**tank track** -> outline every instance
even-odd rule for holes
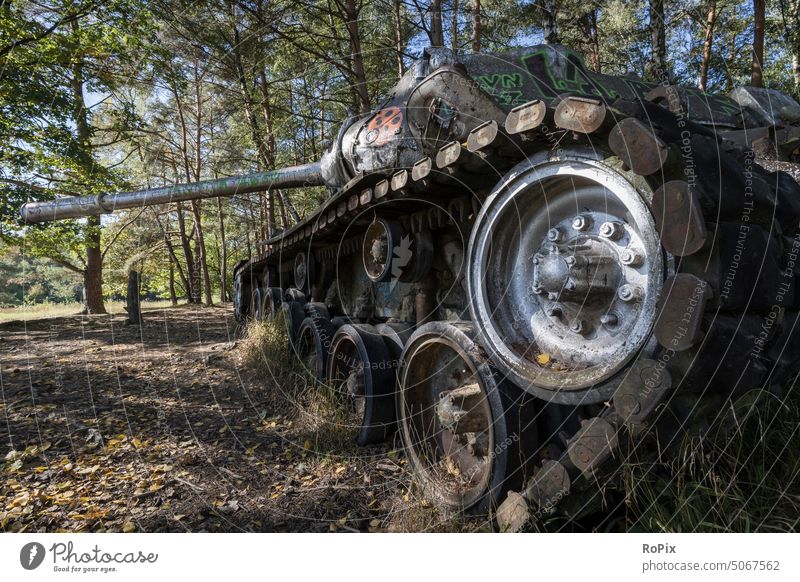
[[[523,492],[508,498],[509,503],[549,510],[572,491],[594,489],[603,464],[611,457],[623,454],[623,445],[656,429],[668,445],[687,430],[702,430],[716,418],[727,401],[759,387],[776,394],[800,368],[800,291],[797,286],[800,245],[800,186],[785,172],[770,172],[759,166],[752,151],[736,146],[717,133],[653,102],[619,100],[612,102],[566,96],[553,103],[531,102],[511,110],[502,127],[492,120],[473,129],[465,143],[451,142],[407,169],[358,175],[301,223],[268,241],[263,253],[238,268],[244,298],[250,286],[254,299],[253,316],[263,317],[264,296],[269,298],[273,314],[279,301],[295,313],[289,335],[299,330],[298,287],[313,301],[325,301],[306,273],[296,276],[296,257],[312,255],[315,270],[361,253],[365,231],[377,217],[397,220],[413,237],[450,228],[469,236],[493,203],[537,155],[543,162],[557,162],[573,149],[592,152],[589,156],[636,182],[651,211],[664,260],[663,287],[658,295],[652,327],[634,358],[624,363],[611,381],[594,384],[573,398],[556,389],[548,394],[522,385],[498,359],[472,305],[456,319],[472,318],[472,322],[441,321],[426,302],[424,285],[416,285],[415,320],[403,322],[417,330],[411,338],[395,339],[400,368],[398,394],[404,393],[410,350],[431,332],[455,337],[460,348],[469,347],[481,373],[493,378],[491,388],[483,394],[493,399],[492,422],[516,423],[516,434],[528,435],[500,454],[508,464],[484,485],[479,495],[449,505],[483,513],[505,500],[509,489]],[[305,315],[330,325],[324,335],[351,323],[332,323],[328,315],[306,309]],[[468,270],[477,258],[463,248]],[[476,282],[470,282],[467,298],[474,301]],[[465,401],[473,395],[458,387],[458,397]],[[404,433],[406,449],[419,447]],[[362,324],[358,314],[344,313]],[[426,471],[411,463],[418,474]]]

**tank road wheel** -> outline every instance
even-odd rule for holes
[[[334,329],[328,318],[310,315],[303,320],[294,343],[295,354],[306,369],[319,381],[324,381],[326,377],[326,369],[329,352],[334,334]]]
[[[389,280],[392,275],[392,265],[395,250],[401,247],[402,229],[398,222],[391,220],[377,218],[367,229],[362,246],[362,261],[364,269],[371,282],[380,282]]]
[[[394,428],[395,416],[394,394],[395,390],[397,359],[393,357],[384,337],[372,326],[347,324],[340,327],[334,335],[327,363],[327,378],[344,402],[353,420],[351,424],[357,431],[356,442],[361,446],[383,441]]]
[[[246,316],[246,303],[249,297],[239,275],[234,278],[233,285],[233,301],[234,317],[237,322],[241,322]]]
[[[262,289],[256,286],[251,292],[249,308],[248,313],[248,317],[255,320],[260,321],[263,319],[262,300]]]
[[[536,428],[530,405],[521,403],[521,394],[511,385],[501,380],[475,341],[473,326],[463,322],[454,323],[432,322],[422,326],[409,339],[402,356],[396,402],[398,424],[406,454],[417,479],[427,497],[449,510],[482,514],[504,499],[506,491],[521,486],[527,469],[520,446],[531,452],[537,448]]]
[[[513,171],[511,179],[501,184],[479,214],[470,242],[470,277],[473,316],[496,363],[520,386],[539,397],[564,404],[581,404],[598,402],[611,395],[616,385],[608,381],[634,357],[647,342],[651,334],[666,267],[652,215],[635,186],[614,169],[593,158],[567,154],[557,161],[546,159],[524,162]]]
[[[790,329],[800,302],[791,254],[800,248],[797,236],[800,217],[800,187],[780,172],[768,173],[743,151],[723,148],[715,134],[654,104],[616,101],[610,109],[598,101],[565,99],[555,111],[555,124],[581,143],[532,155],[512,169],[489,195],[476,218],[467,253],[470,313],[492,362],[526,392],[560,405],[579,406],[592,413],[548,443],[561,450],[536,470],[526,489],[527,500],[560,499],[577,477],[593,475],[619,444],[618,434],[627,427],[636,436],[657,422],[668,431],[666,442],[687,426],[713,422],[727,399],[783,377],[782,368],[798,369],[798,354],[789,363],[781,358],[782,346],[795,346],[800,333]],[[589,108],[598,122],[583,126],[573,112]],[[777,327],[764,339],[757,330],[766,323]],[[791,266],[788,286],[785,265]]]
[[[296,352],[295,346],[295,342],[298,336],[300,328],[306,316],[302,303],[295,301],[287,301],[281,304],[279,315],[279,325],[285,328],[287,333],[287,346],[290,357],[294,356]]]
[[[280,310],[282,302],[282,292],[280,288],[272,287],[268,287],[263,290],[261,307],[262,319],[271,321],[276,319]]]

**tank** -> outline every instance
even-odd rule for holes
[[[259,254],[234,267],[234,312],[239,319],[279,319],[288,331],[290,349],[317,379],[334,387],[352,416],[355,440],[363,446],[400,434],[409,465],[427,497],[450,510],[486,514],[508,499],[544,511],[575,491],[594,496],[599,474],[614,470],[620,448],[655,431],[669,442],[714,420],[726,402],[754,389],[776,394],[800,368],[800,290],[795,267],[800,246],[800,186],[776,165],[798,162],[800,104],[775,90],[741,87],[726,95],[588,72],[579,55],[563,47],[549,45],[516,49],[502,54],[456,55],[445,49],[427,49],[374,112],[348,119],[319,163],[226,179],[137,192],[64,199],[26,205],[22,216],[30,223],[173,201],[310,185],[326,185],[331,195],[311,215],[259,245]]]

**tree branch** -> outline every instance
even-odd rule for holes
[[[104,259],[106,254],[111,247],[116,241],[125,229],[138,219],[144,211],[146,207],[143,207],[136,216],[132,218],[120,227],[109,242],[104,249],[101,254],[101,259]]]

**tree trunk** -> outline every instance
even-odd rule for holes
[[[279,194],[284,207],[289,213],[295,224],[301,221],[300,217],[291,200],[285,190],[279,190]],[[288,228],[288,222],[287,225]]]
[[[126,309],[128,316],[128,323],[132,325],[141,325],[142,321],[140,305],[140,298],[139,294],[140,288],[140,277],[138,272],[131,270],[128,274],[126,301]]]
[[[670,83],[671,77],[667,62],[666,53],[666,42],[665,21],[664,0],[650,0],[649,6],[650,10],[650,30],[652,49],[652,54],[650,66],[650,75],[658,82],[664,84]]]
[[[728,57],[729,62],[733,62],[736,57],[736,41],[737,37],[736,30],[732,28],[730,33],[730,37],[728,49]],[[725,67],[723,68],[726,79],[726,86],[725,93],[732,91],[734,87],[734,83],[733,74],[729,67]],[[730,8],[731,12],[731,17],[735,22],[736,16],[736,6],[733,4]]]
[[[173,245],[169,237],[167,230],[161,222],[157,212],[153,211],[156,221],[161,229],[165,244],[167,248],[170,261],[170,287],[171,301],[174,297],[173,305],[177,304],[177,299],[175,298],[174,279],[174,269],[176,268],[187,297],[190,297],[190,286],[187,278],[179,262]]]
[[[91,314],[102,314],[107,313],[104,304],[102,292],[102,273],[103,259],[100,247],[101,231],[99,216],[92,216],[87,218],[87,222],[85,234],[86,250],[86,267],[83,274],[86,305],[87,312]]]
[[[199,274],[195,269],[196,265],[190,245],[186,227],[182,204],[179,202],[177,205],[178,224],[182,250],[187,267],[187,302],[197,304],[201,302],[200,292]]]
[[[459,4],[458,0],[453,0],[453,8],[451,18],[451,50],[455,53],[457,52],[459,47],[458,22]]]
[[[711,0],[709,6],[706,24],[702,58],[700,70],[700,76],[698,86],[702,91],[706,91],[707,87],[709,63],[711,57],[715,24],[717,17],[717,11],[716,0]]]
[[[792,61],[792,73],[793,77],[795,98],[800,99],[800,0],[780,0],[779,5],[787,44]]]
[[[598,8],[592,8],[586,13],[585,20],[585,32],[587,39],[588,48],[590,60],[590,66],[593,71],[597,73],[601,72],[600,46],[598,25]]]
[[[471,42],[471,46],[473,53],[479,53],[481,46],[481,0],[473,0],[473,22]]]
[[[560,36],[557,23],[557,14],[558,4],[557,0],[543,0],[543,24],[544,44],[558,44],[560,41]]]
[[[227,252],[225,232],[224,216],[222,206],[221,198],[217,197],[217,205],[218,223],[220,235],[220,244],[221,248],[220,253],[220,302],[225,303],[227,300]]]
[[[102,314],[106,312],[102,295],[102,276],[103,258],[100,246],[101,240],[101,222],[99,216],[87,217],[87,222],[84,232],[84,239],[86,246],[86,265],[83,275],[86,306],[87,312],[91,314]],[[84,64],[82,55],[77,55],[72,70],[71,86],[73,94],[73,120],[75,124],[77,141],[81,149],[87,177],[91,177],[94,163],[90,145],[91,134],[87,118],[83,90],[83,70]],[[77,31],[77,21],[72,24],[73,31]]]
[[[231,56],[234,69],[242,94],[244,108],[250,131],[251,138],[257,150],[259,160],[263,163],[266,170],[272,169],[269,156],[267,143],[264,139],[255,111],[255,101],[252,95],[243,63],[241,51],[242,43],[238,27],[236,25],[236,15],[231,1],[228,6],[234,43],[231,49]]]
[[[371,108],[363,56],[362,51],[360,34],[358,25],[359,13],[355,0],[346,0],[345,20],[350,42],[351,54],[355,79],[354,88],[357,94],[360,112],[365,113],[369,112]]]
[[[394,4],[395,34],[395,48],[398,70],[398,77],[402,77],[405,71],[403,59],[404,45],[402,23],[402,0],[395,0]]]
[[[264,68],[261,68],[259,72],[259,82],[261,93],[261,106],[267,133],[265,162],[268,164],[268,168],[273,168],[275,164],[275,158],[276,144],[273,129],[273,119],[268,80]],[[275,217],[274,212],[275,198],[274,191],[271,189],[266,192],[266,222],[265,226],[266,234],[266,238],[271,238],[275,232]],[[225,256],[224,247],[224,238],[223,241],[223,256]]]
[[[444,37],[442,15],[442,0],[431,0],[430,5],[431,17],[429,33],[430,47],[444,47]]]
[[[171,256],[170,255],[169,262],[169,288],[170,302],[173,307],[177,306],[177,298],[175,288],[175,266]]]
[[[796,53],[792,56],[792,63],[793,73],[795,88],[795,92],[796,96],[800,96],[800,50]]]
[[[205,241],[202,227],[201,200],[191,200],[191,206],[194,217],[195,233],[196,237],[195,252],[202,271],[205,301],[206,306],[213,306],[213,300]],[[194,164],[194,178],[196,182],[200,181],[202,169],[202,86],[198,62],[194,62],[195,108],[195,125]]]
[[[206,307],[213,305],[212,289],[211,285],[206,253],[206,248],[201,221],[201,207],[200,200],[193,200],[190,202],[193,215],[195,242],[195,255],[198,265],[198,270],[202,273],[205,302]]]
[[[764,48],[764,39],[766,0],[753,0],[754,18],[754,31],[752,68],[751,85],[755,87],[763,87],[763,70]]]

